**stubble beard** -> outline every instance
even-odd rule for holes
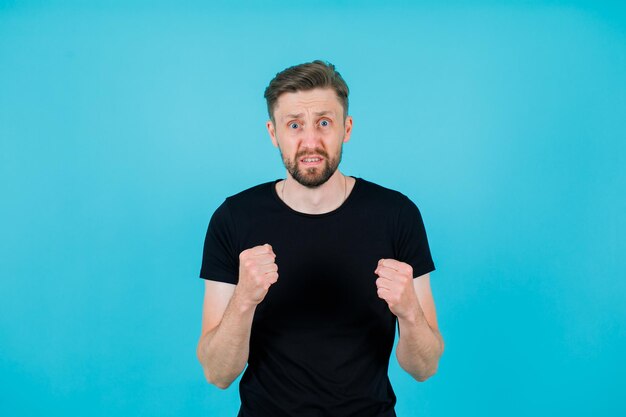
[[[315,188],[320,186],[326,182],[337,170],[342,158],[343,144],[342,144],[337,158],[330,158],[328,154],[324,149],[318,148],[313,151],[302,151],[297,153],[294,160],[285,157],[279,147],[284,166],[292,177],[299,183],[304,186],[311,188]],[[317,167],[303,168],[300,167],[300,159],[309,155],[315,155],[321,155],[324,159],[324,164],[322,168]]]

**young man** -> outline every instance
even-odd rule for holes
[[[410,200],[402,194],[361,179],[347,176],[339,171],[343,144],[350,139],[353,120],[348,114],[348,87],[332,64],[316,61],[288,68],[273,78],[265,92],[270,120],[266,124],[272,142],[279,150],[288,173],[285,179],[261,184],[226,199],[213,215],[206,236],[200,277],[206,279],[201,338],[196,351],[208,382],[226,389],[248,365],[240,384],[241,405],[239,416],[265,417],[324,416],[394,416],[396,398],[388,378],[388,365],[398,323],[399,340],[396,352],[400,366],[420,382],[435,374],[444,342],[439,332],[428,275],[434,268],[420,212]]]

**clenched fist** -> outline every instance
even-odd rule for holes
[[[413,270],[411,266],[405,263],[392,259],[381,259],[378,263],[375,273],[379,277],[376,281],[377,293],[380,298],[386,301],[392,313],[399,318],[406,318],[413,314],[419,306],[419,302],[414,289],[413,280]]]
[[[237,285],[236,290],[241,298],[253,305],[259,304],[265,297],[270,286],[276,282],[278,278],[278,268],[275,262],[276,256],[270,244],[265,244],[242,251],[239,257],[240,264],[239,271],[239,281]]]

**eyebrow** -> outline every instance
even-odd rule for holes
[[[297,119],[302,118],[304,114],[303,113],[300,113],[296,114],[288,114],[283,117],[283,119]],[[318,117],[329,115],[334,115],[334,111],[322,111],[320,112],[315,112],[314,115]]]

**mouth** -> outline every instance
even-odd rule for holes
[[[314,166],[322,163],[324,159],[320,156],[314,155],[316,156],[306,156],[299,159],[300,163],[301,163],[305,166]]]

